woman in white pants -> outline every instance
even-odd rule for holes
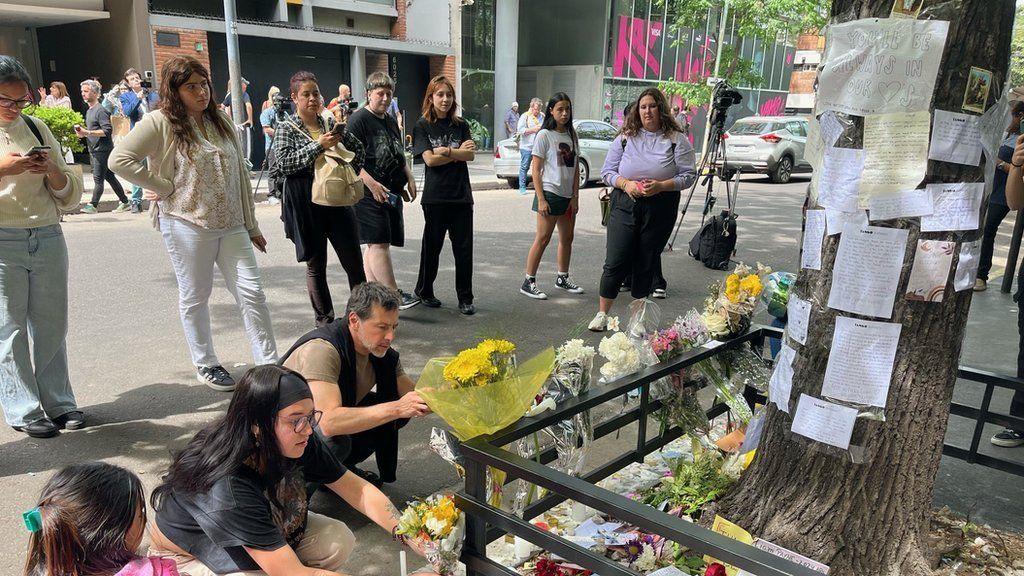
[[[217,108],[207,69],[195,58],[184,56],[170,58],[161,68],[160,110],[148,113],[114,149],[108,164],[116,174],[146,190],[155,226],[161,230],[177,278],[181,318],[198,379],[215,390],[232,391],[236,383],[217,358],[213,346],[208,301],[212,291],[214,264],[221,272],[240,309],[256,364],[276,363],[278,358],[269,312],[253,247],[265,252],[266,243],[254,216],[254,200],[241,146],[229,119]]]

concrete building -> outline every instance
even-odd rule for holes
[[[556,11],[544,0],[478,0],[462,9],[462,98],[467,117],[480,121],[499,140],[505,137],[502,120],[512,100],[520,101],[522,112],[532,97],[546,99],[559,90],[573,97],[576,118],[621,120],[623,108],[646,88],[664,81],[702,81],[711,75],[717,44],[718,25],[713,14],[696,28],[677,28],[667,3],[656,0],[561,0]],[[782,38],[778,43],[740,37],[729,24],[723,41],[753,63],[765,82],[758,88],[739,86],[746,97],[734,116],[781,114],[785,109],[796,48]],[[703,131],[703,111],[696,112],[692,119],[695,131]]]
[[[396,97],[410,124],[418,117],[423,94],[430,77],[440,73],[459,79],[460,0],[235,0],[242,75],[251,83],[248,90],[256,116],[270,86],[275,85],[287,93],[288,78],[297,70],[310,70],[318,76],[325,99],[334,97],[340,83],[350,84],[357,99],[362,96],[365,77],[375,71],[388,71],[397,81]],[[24,61],[41,86],[58,79],[68,85],[77,108],[82,107],[74,88],[82,79],[97,76],[106,88],[119,80],[128,67],[153,72],[157,83],[160,66],[174,54],[192,54],[211,67],[216,95],[223,99],[228,83],[223,0],[6,0],[0,3],[0,53],[14,54]],[[259,165],[263,158],[262,132],[254,130],[253,163]]]
[[[787,98],[786,109],[787,113],[800,114],[812,114],[816,103],[816,87],[818,75],[818,67],[821,63],[825,46],[825,37],[814,34],[806,34],[799,37],[797,43],[789,94]]]

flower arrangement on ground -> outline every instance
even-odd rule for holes
[[[411,502],[401,515],[395,534],[407,539],[424,551],[425,557],[435,571],[443,576],[450,576],[454,574],[459,561],[463,541],[465,521],[464,514],[455,506],[454,499],[448,495],[433,495],[421,501]]]
[[[748,329],[764,286],[761,277],[771,273],[771,269],[758,263],[755,269],[740,263],[723,282],[713,284],[710,288],[708,297],[705,301],[702,317],[712,337],[718,340],[729,339],[740,335]]]

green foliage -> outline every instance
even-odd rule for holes
[[[47,126],[64,149],[69,149],[75,152],[81,152],[85,149],[80,139],[74,133],[74,124],[84,124],[84,119],[79,112],[65,108],[32,106],[25,110],[25,114],[42,120]]]
[[[483,124],[476,120],[469,118],[464,118],[469,125],[472,138],[478,145],[478,147],[482,145],[484,141],[488,138],[490,134],[488,129]]]
[[[1010,87],[1018,87],[1024,85],[1024,5],[1018,4],[1011,44],[1010,83]]]
[[[703,455],[697,454],[692,461],[679,460],[671,478],[665,478],[660,484],[644,495],[642,501],[646,504],[656,507],[667,501],[669,509],[681,508],[683,513],[696,519],[703,506],[722,497],[734,482],[734,479],[722,472],[723,459],[715,454],[708,453]]]

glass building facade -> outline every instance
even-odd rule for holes
[[[490,134],[494,134],[493,118],[494,94],[495,9],[495,3],[499,0],[476,0],[473,4],[462,7],[462,87],[461,102],[464,116],[481,122],[487,129]]]

